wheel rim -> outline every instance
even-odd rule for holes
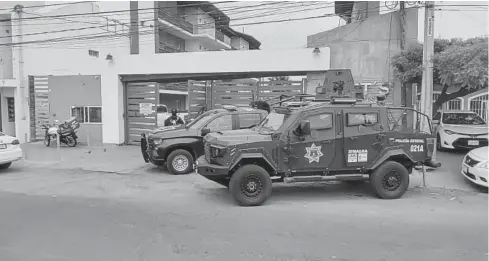
[[[241,191],[242,195],[248,198],[255,198],[259,196],[263,190],[263,183],[261,179],[258,176],[254,175],[248,175],[243,181],[241,185]]]
[[[394,171],[390,171],[384,176],[382,182],[383,188],[389,191],[394,191],[398,189],[401,185],[402,179],[401,180],[401,176],[398,172]]]
[[[178,155],[173,159],[172,164],[173,168],[177,171],[184,171],[188,168],[189,164],[188,158],[182,155]]]
[[[75,140],[71,137],[67,137],[67,143],[69,146],[73,146],[75,144]]]

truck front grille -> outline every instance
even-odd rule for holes
[[[211,154],[210,149],[210,145],[209,143],[205,143],[204,147],[205,151],[204,150],[205,156],[205,158],[208,163],[210,163],[210,156]]]

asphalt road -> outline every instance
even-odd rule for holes
[[[445,150],[437,152],[437,161],[439,161],[443,164],[440,168],[428,174],[428,185],[438,187],[442,187],[458,189],[478,192],[487,193],[488,189],[477,185],[469,181],[461,174],[462,162],[463,158],[468,151]]]
[[[445,190],[411,189],[401,200],[381,200],[374,197],[367,186],[324,185],[276,186],[269,202],[262,207],[246,208],[234,206],[226,189],[207,181],[196,175],[172,176],[157,172],[140,175],[117,175],[104,173],[40,171],[13,170],[10,174],[0,174],[0,260],[16,261],[159,260],[213,260],[234,261],[247,260],[340,260],[347,261],[394,260],[398,261],[467,260],[475,261],[488,259],[488,200],[485,194]]]

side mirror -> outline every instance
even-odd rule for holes
[[[210,129],[208,128],[203,128],[201,131],[201,136],[204,136],[208,134],[209,132],[210,134]]]
[[[311,134],[310,123],[310,122],[306,120],[302,120],[304,121],[301,121],[300,126],[300,134],[305,135],[309,135]]]

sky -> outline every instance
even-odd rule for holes
[[[307,47],[307,36],[338,27],[340,19],[336,16],[305,20],[298,20],[280,23],[267,23],[251,25],[249,23],[259,23],[265,21],[271,21],[302,18],[334,14],[334,2],[329,1],[317,2],[302,1],[298,2],[278,3],[263,5],[270,2],[243,1],[228,3],[220,3],[214,4],[231,18],[231,26],[236,30],[253,36],[262,43],[261,49],[293,49]],[[484,35],[488,35],[488,1],[436,1],[435,14],[435,38],[466,38]],[[424,8],[420,8],[418,14],[418,40],[423,43],[424,27]],[[389,11],[385,2],[381,2],[381,14]],[[485,5],[485,7],[477,6],[462,6],[465,5]],[[244,6],[256,6],[248,9]]]

